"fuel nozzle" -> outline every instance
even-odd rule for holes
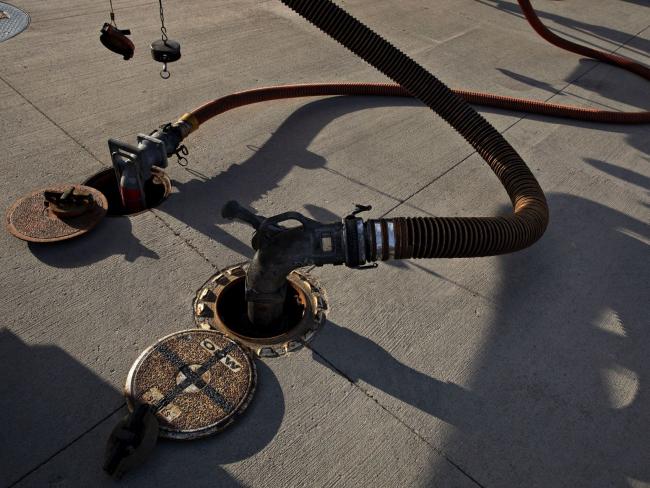
[[[309,218],[298,212],[288,212],[267,218],[255,214],[235,201],[230,201],[222,209],[222,217],[231,220],[239,220],[256,229],[251,242],[256,254],[246,270],[246,297],[248,318],[257,327],[267,327],[275,324],[282,319],[287,284],[286,279],[288,274],[295,269],[311,265],[321,266],[327,264],[339,265],[344,264],[351,267],[360,268],[369,258],[366,235],[366,224],[362,219],[357,217],[358,213],[369,210],[370,206],[357,206],[356,210],[339,222],[323,223]],[[299,225],[289,226],[289,222],[295,222]]]

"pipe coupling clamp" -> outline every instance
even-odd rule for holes
[[[345,253],[345,262],[347,266],[353,267],[357,267],[364,264],[368,259],[366,251],[366,239],[364,229],[365,224],[361,218],[348,217],[343,220],[343,230],[342,234]]]
[[[396,253],[396,227],[393,219],[381,219],[367,222],[367,232],[369,247],[367,255],[369,260],[378,261],[383,261],[395,259]]]
[[[388,250],[388,259],[395,259],[395,247],[396,243],[395,232],[395,226],[393,220],[387,220],[386,223],[387,230]]]
[[[373,225],[374,229],[374,235],[375,251],[374,255],[376,256],[376,260],[383,260],[383,235],[381,223],[380,221],[375,221]]]

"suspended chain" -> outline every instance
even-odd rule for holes
[[[114,12],[112,0],[109,0],[110,6],[110,16],[111,22],[113,25],[113,26],[117,28],[116,22],[115,19],[115,14]]]
[[[168,38],[167,31],[165,26],[164,19],[164,11],[162,3],[162,0],[159,0],[159,6],[160,14],[161,26],[162,40],[167,42]]]

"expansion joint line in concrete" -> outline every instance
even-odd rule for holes
[[[120,410],[126,407],[126,403],[122,402],[119,407],[112,410],[106,415],[94,424],[49,456],[27,472],[11,483],[7,488],[12,488],[42,467],[48,463],[53,459],[73,445],[78,441],[91,432],[106,421]]]
[[[89,155],[104,168],[106,168],[106,164],[99,159],[90,149],[77,139],[36,105],[8,81],[0,75],[0,80],[3,82],[21,98],[46,119],[62,132],[85,152]]]
[[[350,383],[354,387],[358,389],[367,397],[380,407],[380,408],[413,434],[421,441],[431,448],[434,452],[442,457],[456,469],[480,488],[485,488],[483,485],[449,457],[444,451],[430,442],[380,402],[368,391],[363,388],[351,378],[338,368],[315,349],[313,345],[304,343],[305,347],[309,349],[312,353],[316,355],[335,372]]]
[[[210,260],[198,247],[194,245],[182,236],[179,232],[175,231],[171,225],[155,210],[155,209],[151,208],[147,210],[166,228],[171,231],[173,235],[182,241],[187,247],[204,260],[215,270],[219,271],[222,269]]]
[[[472,157],[477,152],[474,151],[467,156],[421,187],[404,199],[381,215],[382,218],[402,205],[429,187],[441,178],[455,169]],[[604,63],[593,60],[592,66],[591,66],[571,80],[567,84],[550,95],[544,102],[549,102],[559,95],[564,94],[565,90],[576,83],[586,75],[591,72],[596,68],[604,64]],[[647,30],[650,28],[650,26],[646,26],[638,32],[616,47],[611,53],[616,53]],[[529,115],[523,115],[502,131],[501,134],[505,134],[512,128],[520,122],[524,120],[528,119]]]

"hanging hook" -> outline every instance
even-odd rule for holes
[[[162,71],[160,73],[161,78],[166,79],[170,78],[171,74],[168,70],[167,67],[167,63],[164,63],[163,66],[164,66]]]
[[[110,17],[112,25],[117,28],[117,27],[115,19],[115,15],[113,7],[112,0],[109,0],[110,6]]]
[[[177,163],[182,167],[186,167],[189,163],[188,159],[183,156],[187,156],[189,153],[189,151],[185,145],[181,144],[178,148],[178,149],[175,153],[178,159],[177,158]]]

